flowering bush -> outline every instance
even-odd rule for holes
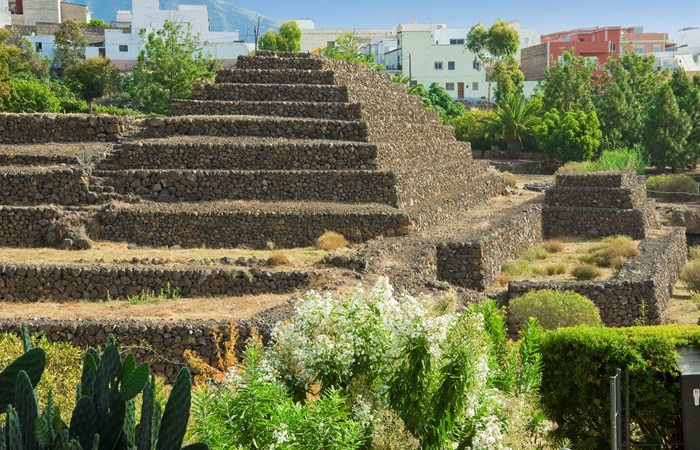
[[[314,292],[306,293],[297,306],[293,320],[278,325],[272,333],[273,344],[266,350],[259,343],[248,347],[243,359],[222,384],[203,388],[195,396],[195,433],[213,449],[231,448],[231,443],[246,448],[346,448],[391,449],[401,440],[409,447],[417,445],[424,449],[458,448],[487,450],[508,448],[506,436],[515,433],[512,409],[505,408],[516,396],[522,404],[530,404],[539,384],[540,370],[534,327],[527,330],[521,345],[514,345],[505,338],[505,320],[493,302],[456,314],[454,305],[444,299],[395,295],[387,279],[381,279],[368,293],[358,289],[340,300]],[[528,420],[520,420],[517,426],[534,428]],[[375,439],[373,432],[385,433],[385,438]]]

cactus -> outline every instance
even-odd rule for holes
[[[177,449],[181,448],[186,430],[191,404],[191,377],[188,368],[182,368],[179,372],[165,408],[160,428],[156,450],[162,450]]]
[[[15,399],[14,404],[20,425],[24,450],[38,450],[38,445],[36,437],[36,424],[38,417],[38,407],[33,387],[28,376],[25,371],[20,371],[16,378]]]
[[[23,326],[23,342],[26,352],[0,373],[0,406],[7,411],[5,429],[0,426],[0,450],[175,450],[181,448],[186,430],[191,404],[191,377],[188,369],[184,368],[179,372],[164,412],[161,417],[161,405],[156,401],[154,390],[155,381],[149,378],[148,364],[137,365],[133,356],[128,356],[123,362],[112,338],[101,355],[91,348],[85,354],[81,381],[77,388],[77,402],[68,427],[62,420],[49,395],[47,407],[39,414],[34,390],[43,373],[46,361],[45,352],[39,348],[31,348],[28,334]],[[137,427],[135,415],[135,398],[142,392],[141,420]],[[182,450],[208,450],[206,444],[192,444]]]
[[[15,395],[15,387],[18,373],[23,370],[28,376],[33,387],[37,385],[43,373],[46,363],[46,354],[42,348],[32,348],[14,361],[0,373],[0,411],[6,409],[8,405],[14,401]]]

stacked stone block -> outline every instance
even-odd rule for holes
[[[603,172],[581,173],[576,172],[557,175],[556,185],[548,190],[545,196],[544,217],[545,237],[579,236],[584,237],[601,237],[613,235],[627,235],[635,239],[644,239],[647,230],[656,226],[655,205],[653,200],[647,199],[644,184],[634,172]]]

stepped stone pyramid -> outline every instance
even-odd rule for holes
[[[148,245],[264,246],[269,240],[280,246],[307,246],[326,230],[336,230],[355,242],[377,237],[402,235],[448,219],[459,210],[480,203],[505,189],[500,179],[487,171],[487,164],[472,160],[469,144],[456,142],[452,128],[440,124],[434,111],[426,111],[418,97],[406,95],[404,88],[373,69],[306,54],[260,52],[254,57],[240,57],[235,69],[220,71],[215,84],[195,87],[193,100],[174,102],[173,117],[146,121],[147,139],[122,143],[94,174],[100,185],[108,186],[119,196],[137,196],[149,202],[108,207],[99,214],[99,238],[122,240]]]
[[[271,241],[278,247],[310,246],[327,230],[339,232],[355,243],[383,236],[400,236],[443,222],[505,190],[501,177],[489,171],[485,162],[472,161],[469,143],[456,142],[452,128],[440,124],[435,113],[424,109],[421,100],[373,69],[306,54],[260,52],[254,57],[241,57],[234,69],[220,71],[214,84],[195,87],[193,100],[174,102],[172,117],[144,119],[139,131],[114,144],[85,144],[77,151],[75,145],[46,143],[31,151],[27,145],[8,145],[0,185],[0,245],[85,247],[79,236],[83,229],[92,240],[126,242],[138,245],[223,248],[242,247],[265,248]],[[97,118],[90,118],[91,129],[84,118],[60,117],[61,121],[85,122],[86,140],[97,139],[116,125],[100,125]]]
[[[655,200],[647,198],[645,183],[639,180],[635,172],[599,172],[597,173],[569,173],[557,175],[555,185],[546,192],[543,213],[544,234],[548,237],[570,236],[575,235],[590,237],[598,237],[616,235],[627,235],[636,239],[644,239],[648,230],[657,227]]]

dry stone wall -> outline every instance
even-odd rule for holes
[[[94,203],[99,197],[89,192],[89,171],[85,168],[76,166],[72,167],[38,167],[6,166],[0,174],[0,205],[21,205],[25,206],[47,204],[70,205],[77,205]]]
[[[349,101],[346,86],[324,85],[318,85],[282,84],[278,85],[268,84],[226,84],[219,84],[199,85],[194,87],[192,99],[197,100],[255,101],[285,101],[308,102],[329,102],[344,103]]]
[[[609,326],[633,326],[637,320],[645,319],[648,324],[662,324],[664,314],[675,284],[683,267],[687,260],[687,248],[685,234],[683,228],[665,228],[646,238],[639,244],[640,256],[631,258],[621,269],[613,280],[604,281],[515,282],[510,282],[508,292],[511,299],[530,291],[546,289],[571,290],[591,299],[600,310],[602,321]],[[642,318],[642,303],[647,310]]]
[[[334,72],[329,70],[303,70],[295,69],[291,70],[269,69],[249,69],[247,70],[236,69],[232,70],[222,70],[217,73],[216,83],[239,83],[262,84],[297,84],[320,85],[331,85],[335,84],[335,79]]]
[[[479,290],[483,290],[494,281],[504,262],[515,259],[527,248],[542,241],[542,213],[540,205],[529,205],[508,210],[492,220],[487,228],[463,237],[458,241],[439,244],[437,248],[437,269],[439,278],[458,286]]]
[[[323,103],[283,101],[270,102],[199,100],[185,100],[172,102],[172,115],[176,116],[197,115],[256,115],[290,117],[298,117],[335,120],[361,120],[360,105],[355,103],[335,103],[329,102]]]
[[[373,171],[223,171],[173,171],[133,170],[108,173],[96,172],[96,176],[110,176],[112,185],[117,193],[123,195],[135,194],[143,198],[163,202],[229,200],[270,200],[274,201],[293,200],[328,201],[359,203],[381,203],[393,206],[397,204],[397,197],[395,177],[392,173]]]
[[[295,271],[269,271],[256,268],[235,269],[217,268],[160,268],[131,266],[27,265],[12,265],[2,264],[0,268],[0,300],[21,302],[48,299],[59,301],[87,299],[92,300],[100,300],[124,298],[146,292],[158,293],[169,284],[174,288],[179,288],[183,297],[238,296],[265,293],[286,293],[305,288],[318,276],[315,272]]]
[[[0,144],[61,142],[92,141],[102,141],[115,142],[122,138],[124,134],[134,126],[135,122],[132,118],[116,116],[98,115],[62,114],[24,114],[0,113]]]
[[[164,204],[156,208],[144,209],[136,205],[119,208],[105,208],[98,216],[97,238],[128,242],[150,246],[167,246],[227,248],[244,246],[263,249],[272,241],[279,248],[303,247],[315,245],[316,239],[326,231],[331,230],[342,234],[351,242],[362,242],[380,235],[394,236],[407,234],[411,229],[411,221],[408,215],[379,208],[360,209],[353,211],[312,204],[306,209],[287,211],[282,207],[261,209],[255,208],[225,209],[211,209],[185,208],[171,209],[170,205]]]

